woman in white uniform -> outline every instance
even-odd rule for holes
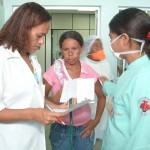
[[[84,46],[83,55],[88,55],[85,57],[81,57],[81,60],[87,64],[91,67],[101,76],[106,76],[109,80],[113,80],[113,76],[112,72],[110,68],[110,66],[107,59],[106,58],[105,52],[104,52],[101,40],[98,36],[94,35],[90,35],[84,39]],[[96,140],[97,139],[103,139],[103,137],[106,127],[108,119],[108,113],[106,107],[105,108],[99,124],[96,126],[95,131],[95,142]],[[90,104],[91,108],[92,119],[93,118],[94,118],[96,113],[97,101],[97,97],[96,99],[95,97],[96,102]],[[107,104],[107,99],[106,102]],[[96,95],[94,96],[96,97]]]
[[[42,83],[41,68],[37,60],[35,55],[33,54],[44,42],[44,37],[47,33],[49,28],[49,22],[51,19],[51,17],[47,11],[42,7],[39,4],[31,2],[32,3],[26,3],[20,6],[14,13],[2,28],[0,32],[0,150],[45,150],[45,134],[44,125],[52,123],[58,119],[56,117],[63,115],[57,113],[53,113],[47,109],[44,109],[44,87]]]

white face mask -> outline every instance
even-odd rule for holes
[[[140,50],[136,50],[121,52],[115,52],[112,48],[112,46],[110,46],[110,48],[115,57],[119,58],[117,59],[122,59],[122,60],[124,59],[119,56],[122,54],[129,54],[136,53],[140,53],[140,55],[141,55],[145,42],[146,41],[138,39],[132,38],[131,37],[132,40],[142,43],[141,46]],[[122,35],[122,34],[118,36],[111,42],[111,45],[119,39]]]

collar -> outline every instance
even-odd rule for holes
[[[8,49],[3,46],[0,46],[1,53],[2,55],[0,56],[7,58],[7,59],[14,58],[20,58],[21,56],[19,52],[17,51],[19,50],[15,50],[13,53],[12,49]]]
[[[86,64],[81,61],[80,60],[81,66],[81,74],[88,74],[88,72],[86,70]]]
[[[80,61],[81,67],[81,74],[88,74],[88,72],[86,70],[86,64],[84,62]],[[64,66],[64,59],[59,59],[63,64]]]
[[[144,67],[144,64],[148,64],[150,60],[149,59],[147,55],[145,53],[145,55],[139,58],[130,64],[129,64],[127,68],[128,70],[134,68],[138,68],[143,65]]]

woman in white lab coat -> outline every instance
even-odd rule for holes
[[[32,3],[26,3],[20,6],[14,13],[2,28],[0,32],[0,150],[45,150],[45,134],[44,125],[52,123],[58,119],[56,117],[63,115],[62,114],[52,113],[48,109],[44,109],[44,87],[42,83],[41,68],[37,60],[35,55],[33,54],[44,42],[44,37],[47,33],[49,28],[49,22],[51,19],[51,17],[47,11],[42,7],[39,4],[31,2]]]

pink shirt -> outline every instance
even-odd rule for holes
[[[66,69],[64,64],[64,60],[63,59],[59,59],[56,63],[49,68],[44,74],[44,77],[47,81],[52,87],[52,94],[54,95],[58,92],[61,87],[63,87],[64,81],[65,80],[69,80],[69,78],[71,79]],[[81,107],[74,111],[73,112],[73,126],[79,126],[84,124],[91,119],[91,110],[89,104],[88,104]],[[99,74],[94,71],[91,67],[80,61],[81,63],[81,71],[79,79],[80,78],[94,78],[96,82],[99,77]],[[65,115],[67,116],[63,117],[63,121],[68,125],[70,124],[69,119],[69,115]]]

